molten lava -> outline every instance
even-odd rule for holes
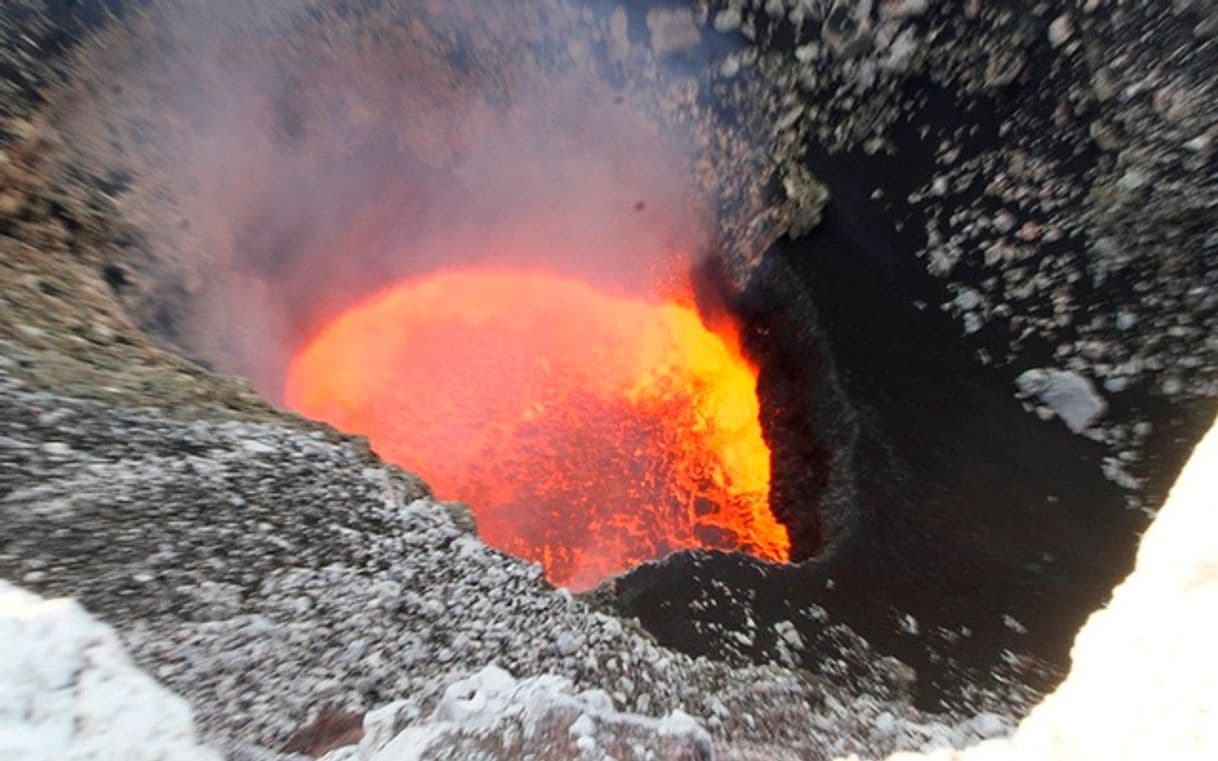
[[[770,455],[760,427],[755,369],[744,359],[731,329],[708,330],[687,298],[658,303],[605,293],[577,280],[551,275],[481,269],[443,272],[405,282],[343,312],[290,363],[285,395],[288,406],[349,432],[364,433],[382,456],[422,475],[442,498],[462,498],[476,511],[481,538],[504,551],[542,564],[551,582],[582,590],[635,564],[684,548],[739,550],[778,562],[789,559],[788,532],[769,509]]]

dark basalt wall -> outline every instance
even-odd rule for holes
[[[762,366],[760,389],[773,447],[776,510],[792,529],[799,560],[816,525],[824,542],[819,555],[795,567],[766,566],[750,559],[705,553],[683,554],[643,567],[612,583],[618,607],[641,621],[661,642],[692,653],[743,660],[774,658],[780,637],[774,625],[790,620],[808,645],[796,659],[811,672],[863,681],[874,663],[839,623],[865,638],[876,653],[895,656],[916,669],[915,695],[925,708],[961,703],[972,684],[995,688],[1012,673],[1033,689],[1048,689],[1066,673],[1073,634],[1129,571],[1147,515],[1125,508],[1123,492],[1100,472],[1105,447],[1053,421],[1044,422],[1020,408],[1007,370],[981,366],[959,337],[960,326],[933,305],[943,300],[941,286],[912,254],[925,240],[916,219],[899,215],[872,191],[899,198],[928,178],[935,135],[920,139],[915,127],[965,117],[940,111],[909,116],[896,157],[849,153],[812,156],[811,167],[834,191],[822,225],[800,242],[783,241],[772,251],[736,307],[750,326],[751,345]],[[1131,397],[1153,420],[1157,431],[1148,448],[1153,492],[1168,485],[1213,412],[1210,404],[1172,405]]]

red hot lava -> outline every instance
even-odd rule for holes
[[[744,358],[732,327],[707,328],[687,296],[659,302],[604,293],[578,279],[498,268],[440,272],[404,282],[350,308],[333,320],[292,360],[284,393],[288,406],[349,432],[366,434],[382,456],[422,475],[442,498],[461,498],[476,511],[481,538],[502,550],[541,564],[551,582],[580,591],[633,565],[685,548],[740,550],[777,562],[789,559],[790,537],[769,509],[770,455],[760,427],[755,368]]]

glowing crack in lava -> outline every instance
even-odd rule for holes
[[[581,591],[638,563],[684,548],[739,550],[778,562],[789,559],[790,537],[769,509],[770,453],[761,433],[755,369],[743,357],[732,329],[709,330],[686,298],[659,303],[605,293],[573,278],[495,269],[441,272],[402,283],[344,311],[291,361],[284,393],[288,406],[349,432],[366,434],[380,455],[422,475],[442,498],[461,498],[476,511],[480,536],[494,547],[541,564],[551,582]]]

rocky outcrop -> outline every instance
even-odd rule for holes
[[[220,755],[198,743],[190,706],[137,668],[127,656],[112,629],[89,615],[76,602],[66,599],[43,600],[0,579],[0,741],[0,757],[28,761],[66,761],[104,758],[137,761],[220,761]]]
[[[1022,396],[1038,398],[1052,415],[1058,416],[1073,433],[1081,433],[1094,424],[1106,412],[1107,404],[1089,380],[1075,372],[1039,368],[1026,371],[1016,378],[1016,384]]]
[[[576,696],[599,689],[616,709],[660,720],[681,709],[705,728],[721,758],[744,758],[749,747],[769,758],[807,758],[974,741],[1006,726],[992,720],[956,731],[956,718],[927,716],[914,709],[899,684],[853,689],[778,666],[735,667],[662,648],[635,623],[605,615],[545,583],[539,568],[499,553],[472,536],[457,512],[434,501],[418,481],[378,461],[360,441],[322,430],[265,423],[173,419],[153,409],[123,409],[24,388],[0,371],[0,575],[43,595],[72,596],[117,630],[135,662],[191,704],[205,741],[235,759],[268,759],[334,714],[359,714],[404,698],[415,701],[430,719],[455,682],[493,663],[523,677],[550,675],[548,682],[520,682],[547,694]],[[516,686],[480,683],[459,699],[467,701],[480,690],[512,704],[521,694]],[[563,738],[578,716],[559,711],[548,726]],[[463,744],[486,741],[448,728],[444,737]],[[646,734],[655,726],[626,723]]]
[[[400,701],[366,715],[362,743],[342,748],[323,757],[323,761],[340,761],[356,758],[372,761],[401,761],[474,757],[556,759],[662,758],[677,761],[709,761],[714,755],[711,737],[689,714],[676,710],[661,718],[618,712],[609,694],[598,690],[577,692],[569,680],[549,674],[518,681],[500,667],[488,666],[470,677],[455,682],[446,688],[437,706],[427,716],[415,701]]]

